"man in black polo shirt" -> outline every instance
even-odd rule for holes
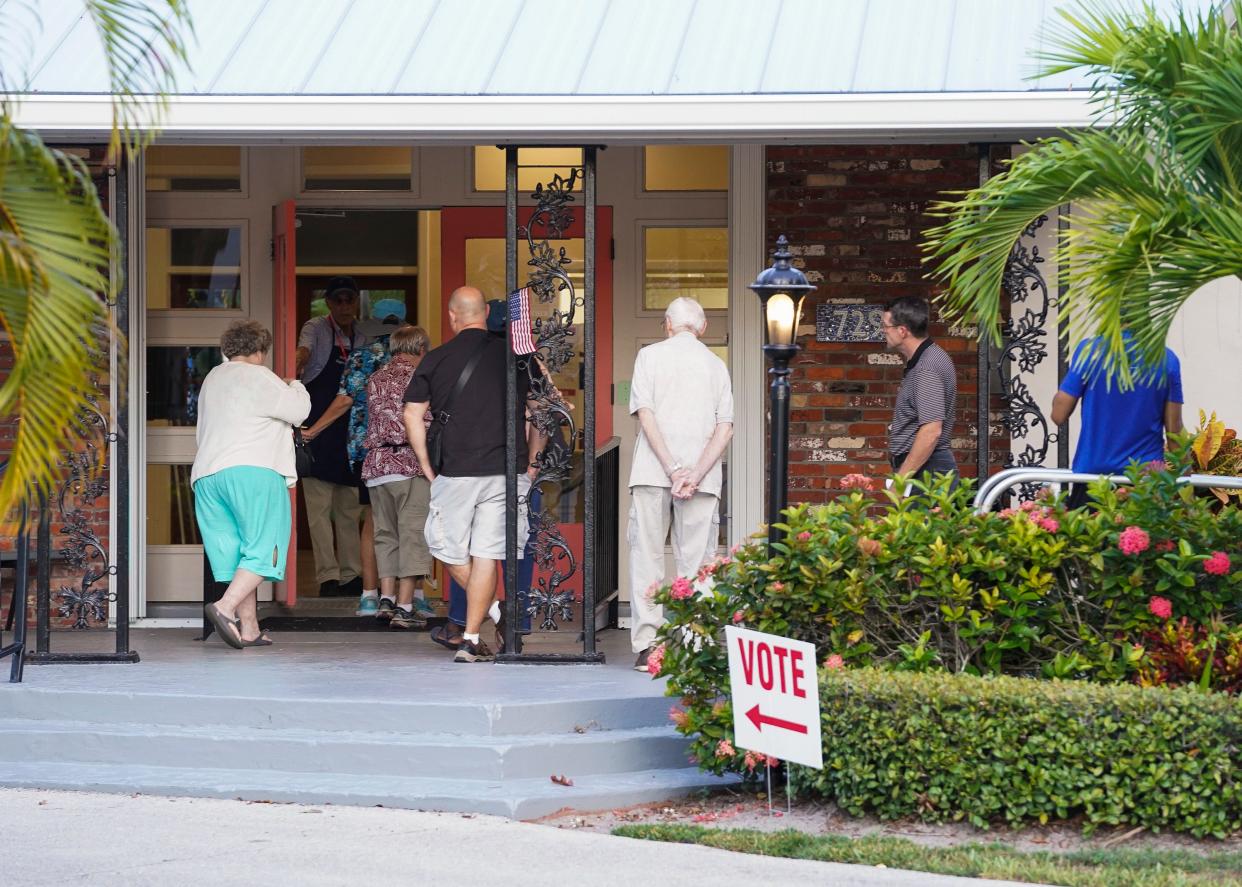
[[[925,299],[905,297],[893,302],[882,316],[887,349],[903,356],[906,361],[904,377],[898,392],[893,420],[889,427],[889,447],[891,466],[897,474],[908,476],[926,472],[953,473],[956,487],[958,470],[950,445],[954,421],[957,382],[955,368],[949,355],[928,337],[929,306]]]
[[[482,293],[474,287],[461,287],[451,294],[447,307],[453,339],[425,355],[405,393],[404,418],[410,442],[432,486],[425,534],[432,555],[446,565],[451,576],[467,591],[466,629],[454,660],[460,662],[491,661],[495,653],[480,637],[481,626],[489,614],[499,623],[499,607],[494,607],[498,565],[506,556],[505,412],[506,340],[490,335],[486,329],[487,307]],[[429,410],[438,418],[448,405],[449,417],[443,426],[443,462],[438,473],[430,469],[424,416]],[[523,501],[530,487],[528,444],[522,435],[518,435],[518,498]],[[525,540],[528,530],[525,507],[519,509],[518,539]],[[518,398],[525,403],[529,388],[523,373],[518,373]],[[459,380],[477,353],[478,359],[461,391],[455,392]]]

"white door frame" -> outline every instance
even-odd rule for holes
[[[766,180],[765,147],[760,144],[732,145],[729,190],[729,358],[734,397],[734,434],[729,455],[729,542],[732,546],[757,529],[764,519],[765,506],[764,482],[767,471],[750,469],[763,464],[766,421],[763,344],[759,299],[747,286],[768,264],[765,255],[765,218]]]

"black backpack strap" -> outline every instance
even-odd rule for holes
[[[443,424],[447,423],[451,417],[451,408],[458,396],[462,393],[475,369],[480,362],[486,348],[490,344],[490,338],[485,338],[480,343],[463,369],[443,408],[439,412],[438,420]]]

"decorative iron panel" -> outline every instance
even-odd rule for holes
[[[996,354],[989,353],[989,379],[995,374],[1000,384],[999,395],[1003,404],[1001,423],[1011,441],[1020,443],[1020,449],[1011,444],[1004,463],[1006,468],[1043,465],[1050,450],[1058,442],[1058,433],[1034,396],[1028,381],[1048,356],[1048,318],[1054,301],[1040,267],[1045,261],[1034,241],[1039,230],[1048,220],[1042,214],[1026,228],[1011,250],[1001,283],[1009,304],[1009,312],[1001,327],[1003,345]],[[1033,498],[1039,485],[1028,485],[1020,488],[1019,496],[1023,499]],[[990,424],[980,421],[981,433]]]
[[[603,661],[594,649],[595,463],[594,440],[594,318],[591,301],[594,285],[594,148],[583,147],[583,166],[571,168],[567,177],[557,173],[530,195],[535,204],[525,226],[517,227],[517,148],[507,149],[510,285],[515,288],[519,241],[523,247],[534,353],[517,358],[510,352],[516,373],[530,386],[526,408],[512,402],[509,418],[509,452],[516,450],[516,437],[528,421],[546,443],[533,462],[535,473],[531,487],[546,493],[559,489],[562,496],[580,483],[584,493],[584,561],[579,564],[557,521],[552,495],[542,495],[542,511],[529,513],[536,577],[526,597],[527,614],[540,631],[556,631],[575,618],[576,607],[582,606],[583,654],[543,656],[548,661]],[[570,273],[571,259],[564,243],[575,220],[576,193],[583,193],[585,222],[583,291],[579,291]],[[584,433],[580,433],[570,407],[554,380],[580,356]],[[514,532],[517,509],[510,509],[509,562],[514,562],[519,544]],[[506,571],[507,590],[515,600],[520,594],[511,571]],[[510,492],[519,507],[529,507],[531,496]],[[509,338],[511,343],[519,310],[509,310]],[[520,640],[509,627],[517,658],[522,658]]]

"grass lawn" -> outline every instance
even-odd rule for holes
[[[726,830],[676,824],[632,824],[613,828],[615,836],[701,845],[760,855],[876,866],[951,875],[1080,887],[1182,887],[1186,885],[1242,884],[1242,852],[1202,854],[1181,850],[1099,850],[1064,853],[1018,851],[999,844],[970,844],[951,847],[926,847],[902,838],[812,835],[792,830],[765,832],[750,830]]]

